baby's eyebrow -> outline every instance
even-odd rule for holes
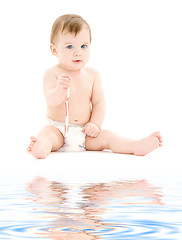
[[[67,42],[64,44],[65,46],[69,45],[73,45],[75,44],[71,42]],[[84,42],[80,44],[81,46],[84,45],[89,45],[89,42]]]
[[[74,43],[68,42],[66,42],[65,45],[69,45]]]

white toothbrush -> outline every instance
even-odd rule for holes
[[[65,137],[67,137],[68,133],[69,118],[69,100],[70,90],[68,87],[67,97],[65,103],[66,111],[65,126]]]

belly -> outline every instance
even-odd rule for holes
[[[69,105],[69,122],[70,124],[83,125],[89,122],[91,114],[91,107],[90,102],[84,103],[77,103],[71,102]],[[55,121],[59,121],[64,122],[66,117],[66,111],[65,104],[61,104],[61,105],[54,107],[56,106],[47,106],[47,117]]]

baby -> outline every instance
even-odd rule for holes
[[[89,59],[91,39],[91,31],[87,22],[81,17],[77,15],[69,14],[60,17],[55,21],[52,27],[50,47],[52,54],[58,58],[58,64],[54,66],[46,71],[43,80],[43,85],[44,93],[47,104],[47,124],[40,132],[37,137],[32,136],[31,141],[28,147],[28,152],[38,158],[45,158],[52,151],[83,151],[87,150],[92,151],[100,151],[108,149],[115,153],[133,154],[143,156],[163,145],[162,144],[162,137],[158,131],[140,140],[133,140],[124,138],[109,130],[103,130],[102,125],[105,113],[105,105],[104,94],[101,79],[98,72],[91,68],[85,67]],[[69,121],[68,136],[65,137],[65,125],[64,123],[66,115],[65,101],[67,97],[68,88],[70,92],[69,103]]]

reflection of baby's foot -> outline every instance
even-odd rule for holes
[[[27,151],[37,158],[39,159],[43,159],[46,158],[46,157],[48,153],[47,154],[47,149],[45,143],[42,139],[39,138],[39,139],[33,136],[29,139],[31,139],[31,141],[27,149]]]
[[[134,148],[134,154],[138,156],[143,156],[162,146],[162,138],[160,134],[160,132],[156,132],[152,134],[151,135],[140,140],[136,142],[136,144]]]

